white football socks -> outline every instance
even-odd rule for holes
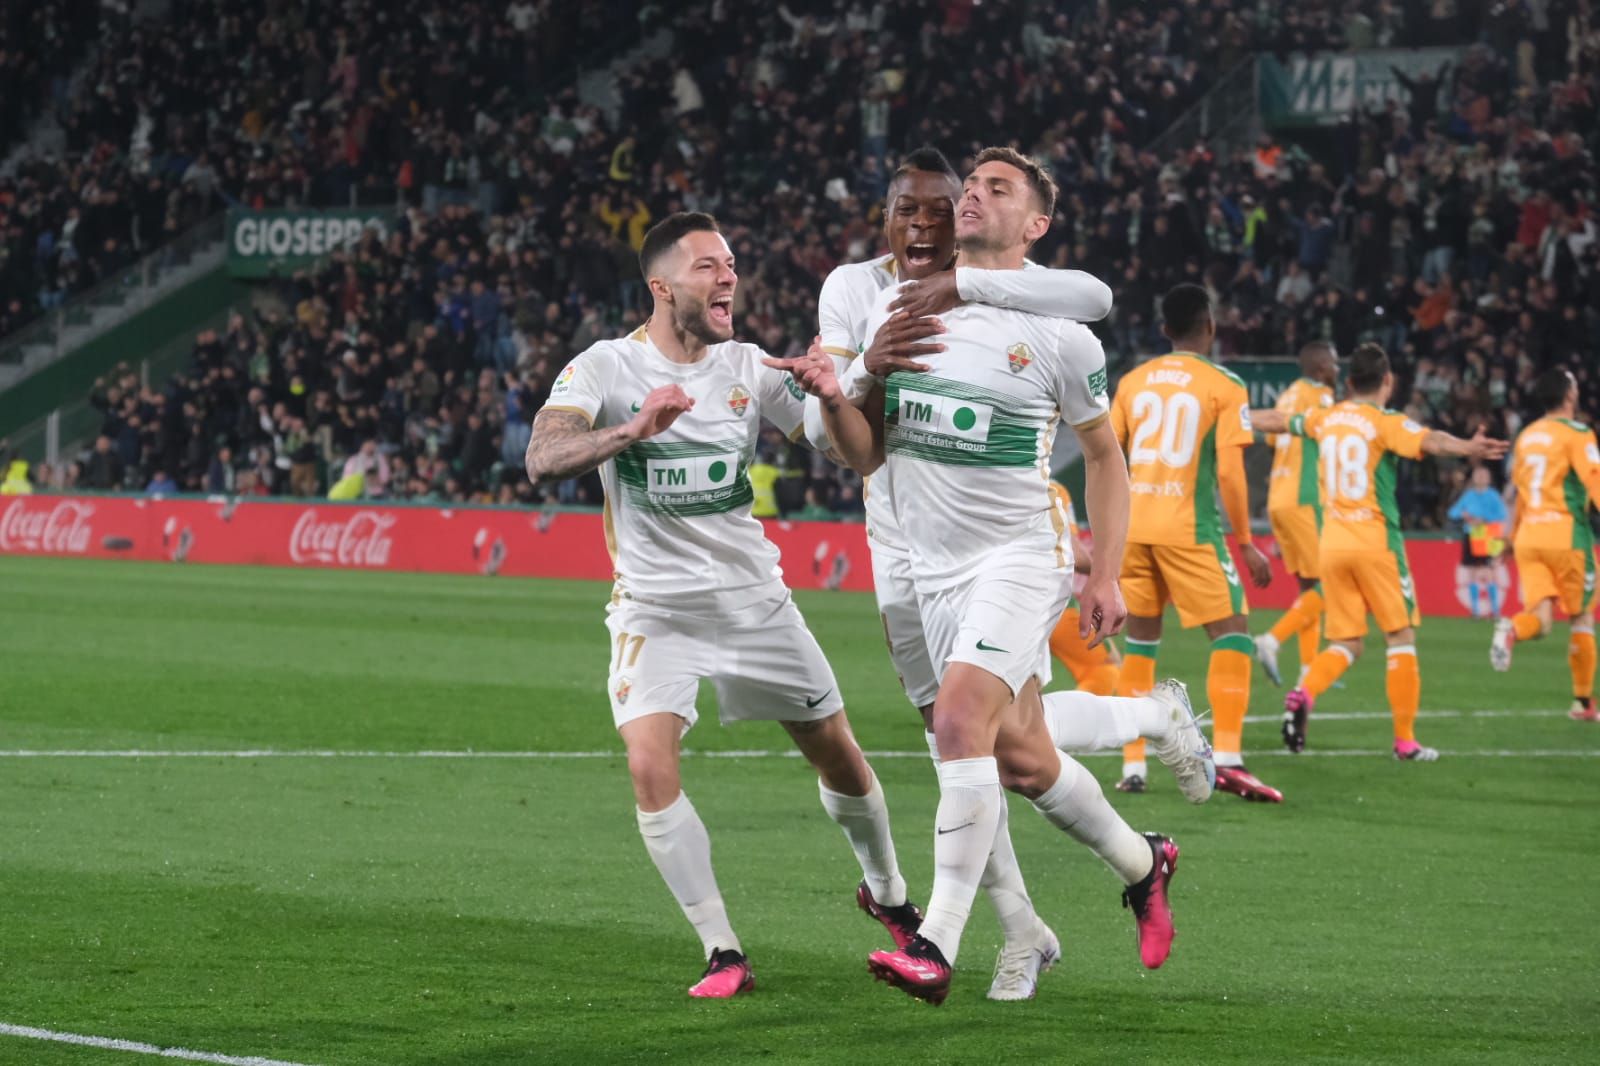
[[[961,937],[993,846],[1004,799],[999,783],[998,766],[994,756],[945,761],[940,768],[940,799],[936,814],[935,873],[933,889],[919,933],[938,948],[950,964],[954,965]]]
[[[1093,751],[1118,748],[1136,739],[1164,737],[1172,727],[1168,708],[1151,697],[1119,697],[1101,696],[1081,691],[1062,691],[1042,695],[1045,722],[1055,747],[1064,751]]]
[[[906,883],[899,872],[884,794],[874,774],[870,791],[863,797],[853,797],[833,791],[819,780],[818,784],[822,805],[830,817],[841,827],[857,858],[874,900],[885,907],[898,907],[906,902]]]
[[[994,907],[1006,944],[1026,943],[1035,931],[1037,916],[1024,882],[1009,833],[1008,801],[1003,791],[1000,795],[999,815],[994,843],[980,880],[980,885],[985,891]],[[937,774],[940,767],[936,736],[931,732],[925,732],[925,737]]]
[[[1070,757],[1061,756],[1061,773],[1054,784],[1034,801],[1034,805],[1047,820],[1095,853],[1127,884],[1134,884],[1148,875],[1153,865],[1153,854],[1147,839],[1128,826],[1106,799],[1098,783],[1090,772]]]
[[[999,816],[992,849],[979,882],[993,904],[1004,939],[1008,945],[1028,943],[1035,929],[1036,913],[1023,880],[1009,833],[1008,798],[1003,790],[998,795]]]
[[[712,868],[709,836],[703,823],[686,795],[681,792],[673,804],[658,812],[648,812],[636,808],[638,825],[646,847],[658,871],[701,939],[707,958],[716,950],[743,950],[731,928]]]

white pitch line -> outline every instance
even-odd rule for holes
[[[0,1035],[127,1052],[226,1066],[308,1066],[304,1064],[255,1056],[237,1056],[172,1047],[164,1047],[133,1041],[64,1032],[0,1022]]]
[[[1419,718],[1445,719],[1480,718],[1533,718],[1564,717],[1568,712],[1556,710],[1434,710],[1417,712]],[[1390,720],[1391,715],[1388,711],[1354,712],[1335,712],[1325,713],[1312,711],[1312,721]],[[1276,723],[1282,720],[1282,715],[1253,715],[1246,718],[1247,723]]]
[[[514,751],[432,750],[414,751],[315,749],[179,750],[173,749],[0,749],[0,759],[245,759],[462,760],[545,761],[618,760],[625,758],[623,751]],[[1600,749],[1588,750],[1544,749],[1441,750],[1441,754],[1458,757],[1514,758],[1600,758]],[[800,752],[793,749],[746,749],[742,750],[683,750],[682,756],[718,759],[800,759]],[[1389,756],[1389,749],[1312,749],[1302,753],[1300,757]],[[872,759],[928,759],[927,750],[870,750],[863,753]],[[1271,748],[1250,751],[1251,758],[1289,756],[1295,753]],[[1103,751],[1073,754],[1077,757],[1104,758],[1120,757],[1120,751]]]

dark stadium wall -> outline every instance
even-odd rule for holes
[[[0,438],[59,407],[81,401],[97,378],[121,361],[136,362],[144,354],[199,328],[213,314],[248,294],[248,285],[230,278],[220,267],[134,315],[78,349],[0,393]]]

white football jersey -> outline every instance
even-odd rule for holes
[[[983,557],[998,548],[1056,552],[1059,565],[1072,566],[1048,489],[1050,452],[1058,421],[1085,429],[1109,416],[1105,356],[1099,340],[1081,323],[971,302],[943,314],[945,351],[920,359],[931,368],[925,373],[892,373],[885,384],[885,463],[895,483],[894,504],[899,527],[903,529],[919,589],[937,590],[964,580]],[[880,294],[866,325],[869,335],[887,319],[893,292]]]
[[[1092,275],[1076,270],[1046,270],[1027,260],[1023,271],[956,268],[958,294],[967,302],[1026,309],[1041,315],[1092,322],[1105,317],[1113,307],[1111,289]],[[820,344],[835,358],[836,372],[843,379],[851,362],[866,349],[884,318],[868,322],[881,293],[900,284],[894,256],[887,255],[868,261],[842,265],[829,274],[818,298]],[[865,509],[869,535],[876,549],[905,559],[909,552],[896,517],[891,488],[893,475],[887,464],[866,480]]]
[[[709,346],[703,359],[690,365],[671,362],[658,350],[641,327],[626,338],[599,342],[574,358],[557,377],[544,409],[581,412],[597,429],[627,422],[650,390],[666,385],[679,384],[696,403],[660,435],[631,445],[599,468],[604,488],[607,545],[616,567],[617,593],[623,597],[693,610],[718,611],[747,602],[753,590],[780,582],[779,553],[750,512],[754,494],[748,477],[763,416],[792,438],[802,425],[804,394],[787,373],[762,366],[763,351],[755,345],[732,341]]]
[[[897,262],[891,254],[867,261],[842,265],[833,270],[825,280],[818,298],[819,335],[824,348],[834,359],[837,373],[842,379],[851,361],[864,351],[872,335],[865,330],[868,317],[879,294],[897,284]],[[907,550],[895,519],[891,488],[892,476],[885,465],[864,481],[864,508],[868,535],[875,549],[902,558],[907,557]]]

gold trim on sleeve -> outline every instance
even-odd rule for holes
[[[1082,432],[1096,428],[1105,422],[1110,418],[1110,412],[1108,411],[1087,422],[1080,424],[1074,424],[1072,427],[1075,431]]]
[[[567,412],[580,414],[587,420],[592,428],[594,424],[595,417],[587,411],[579,407],[569,405],[557,404],[546,404],[539,413],[547,411]]]

